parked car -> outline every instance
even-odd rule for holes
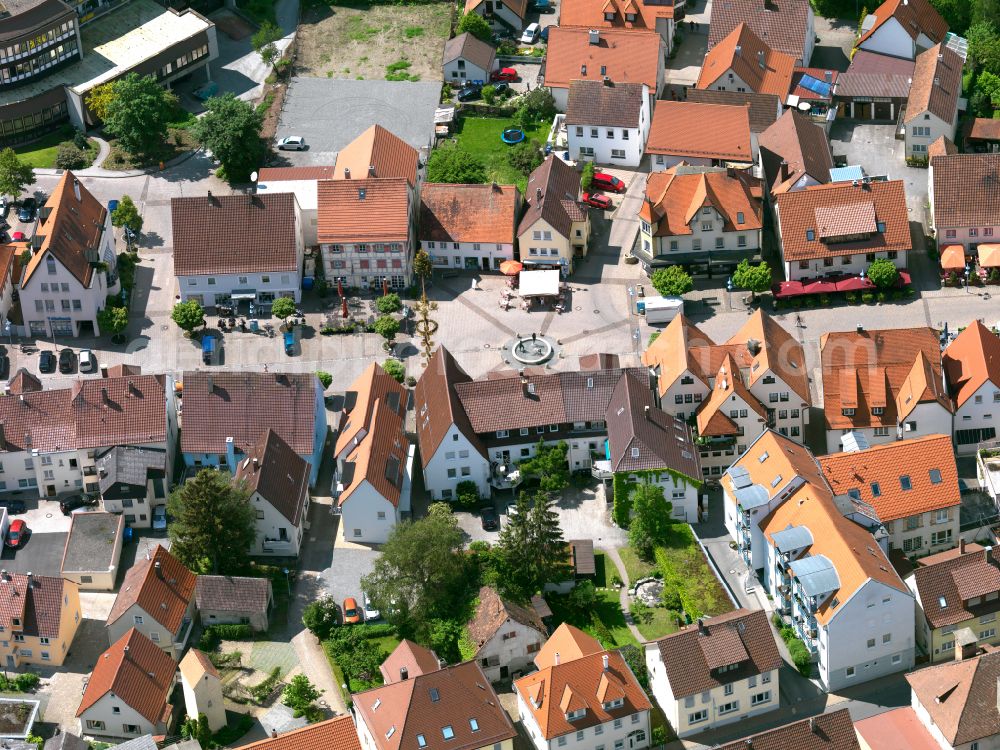
[[[39,358],[39,371],[44,374],[54,373],[56,369],[56,355],[50,350],[41,350]]]
[[[612,204],[611,200],[606,196],[596,193],[586,192],[583,193],[582,202],[590,206],[604,210],[611,208]]]
[[[461,102],[474,100],[480,98],[482,88],[479,84],[469,83],[462,87],[457,94],[457,99]]]
[[[344,624],[357,624],[361,622],[361,614],[356,601],[353,597],[348,597],[343,602],[343,620]]]
[[[481,509],[480,513],[481,519],[481,525],[484,530],[497,530],[499,527],[498,517],[493,507],[488,506]]]
[[[533,44],[538,41],[540,32],[540,25],[537,23],[530,23],[524,30],[520,38],[520,42],[526,44]]]
[[[9,364],[10,366],[9,357],[4,353],[0,353],[0,378],[7,378],[9,375]]]
[[[59,353],[58,364],[60,373],[69,374],[73,372],[76,364],[76,356],[74,351],[69,348],[63,348]]]
[[[504,97],[508,95],[511,91],[509,83],[502,82],[494,84],[494,88],[495,94],[499,97]]]
[[[594,188],[606,190],[617,193],[623,193],[626,189],[625,183],[620,179],[609,174],[601,172],[595,172],[592,182],[592,187]]]
[[[153,508],[152,519],[152,529],[155,531],[164,531],[167,527],[167,523],[166,506],[160,505]]]
[[[96,372],[97,368],[97,360],[93,353],[90,349],[82,349],[79,354],[79,369],[81,373],[89,373]]]
[[[548,42],[550,26],[546,26],[541,29],[539,37],[540,37],[540,40],[546,43]]]
[[[8,500],[0,500],[0,507],[6,508],[9,514],[20,514],[25,513],[27,509],[26,504],[23,500],[15,499],[10,499]]]
[[[372,601],[369,595],[363,592],[362,596],[364,617],[366,622],[378,620],[381,616],[379,611],[374,608]]]
[[[514,68],[504,67],[492,73],[490,79],[496,82],[502,81],[503,82],[510,82],[517,81],[519,76],[517,72]]]
[[[202,339],[202,355],[203,363],[207,365],[213,364],[213,362],[217,348],[217,339],[215,335],[211,334],[205,334]]]
[[[31,197],[25,199],[21,202],[18,214],[18,219],[23,222],[29,222],[34,220],[37,207],[37,203],[35,199]]]
[[[280,150],[303,150],[307,147],[304,138],[300,136],[288,136],[277,141],[277,148]]]
[[[96,505],[96,499],[84,494],[73,494],[60,501],[60,509],[63,515],[69,515],[72,511],[89,506]]]
[[[22,545],[26,539],[29,533],[28,527],[23,519],[16,519],[10,524],[5,541],[6,546],[16,549]]]
[[[287,331],[283,333],[283,339],[284,349],[286,356],[295,356],[295,337],[293,331]]]
[[[535,10],[540,13],[547,13],[552,11],[553,7],[550,0],[535,0],[532,4]]]

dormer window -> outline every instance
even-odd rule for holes
[[[615,15],[614,11],[608,11],[604,13],[604,17],[606,21],[610,22],[614,20],[615,16]]]
[[[630,22],[634,22],[636,19],[636,14],[634,13],[626,13],[625,15],[626,21]]]
[[[615,700],[601,704],[605,710],[610,710],[621,707],[623,704],[623,698],[616,698]]]
[[[581,719],[586,715],[586,708],[582,708],[566,713],[566,717],[568,721],[573,721]]]
[[[842,411],[842,415],[845,416],[854,416],[855,412],[855,408],[843,408]]]
[[[884,407],[872,407],[872,414],[877,416],[885,414],[884,413]]]

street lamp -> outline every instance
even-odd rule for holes
[[[290,586],[289,575],[290,571],[288,567],[283,568],[283,572],[286,578],[286,590],[290,599]]]
[[[971,270],[970,265],[966,263],[965,270],[965,284],[967,293],[971,293],[970,287],[970,283],[971,277],[970,278]]]

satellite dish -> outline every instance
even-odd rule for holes
[[[253,171],[250,176],[252,182],[256,183],[258,179],[258,173],[257,171]]]

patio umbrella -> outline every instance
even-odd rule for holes
[[[798,296],[804,294],[803,286],[801,282],[797,281],[782,281],[775,285],[773,289],[776,297],[783,298]]]
[[[874,285],[868,277],[850,276],[836,282],[836,291],[840,292],[857,291],[862,291],[874,288]]]
[[[346,298],[342,298],[342,316],[344,319],[348,318],[349,313],[348,310],[348,304]]]
[[[1000,266],[1000,245],[996,244],[980,244],[978,248],[979,265],[982,267],[996,267]]]
[[[805,294],[812,294],[831,293],[837,291],[837,284],[831,281],[817,279],[817,280],[803,284],[803,290]]]
[[[342,299],[344,296],[344,292],[342,283],[342,279],[338,277],[337,282],[337,288],[338,294]]]
[[[513,260],[506,260],[501,263],[499,269],[503,275],[515,276],[523,270],[523,264]]]
[[[911,275],[906,271],[900,270],[898,275],[897,282],[897,286],[902,288],[908,286],[912,283]]]
[[[941,255],[941,265],[942,269],[948,271],[952,270],[957,271],[964,271],[965,263],[965,251],[963,245],[950,245],[945,247]]]

